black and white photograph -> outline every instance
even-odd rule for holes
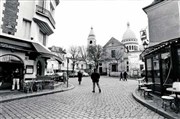
[[[0,0],[0,119],[180,119],[180,0]]]

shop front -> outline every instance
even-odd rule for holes
[[[179,39],[180,41],[179,37],[178,39],[173,39],[168,41],[162,42],[156,45],[151,46],[144,50],[142,54],[140,55],[143,57],[145,64],[146,69],[145,74],[146,82],[152,82],[152,88],[154,93],[160,95],[167,93],[166,90],[167,87],[171,87],[173,82],[178,81],[179,81],[180,77],[179,72],[180,74],[180,44]]]
[[[0,56],[0,78],[1,78],[0,80],[2,83],[0,87],[0,89],[10,89],[12,88],[12,84],[13,72],[14,72],[16,68],[18,68],[20,72],[20,82],[21,82],[23,78],[24,64],[22,60],[22,58],[21,60],[18,56],[10,54],[8,54]]]
[[[25,81],[25,80],[29,80],[37,78],[39,76],[44,76],[46,73],[47,63],[47,59],[48,59],[52,58],[61,62],[61,59],[56,56],[50,52],[50,51],[40,44],[36,42],[27,41],[15,38],[12,38],[4,36],[0,36],[0,90],[8,89],[8,90],[12,89],[13,80],[12,73],[16,70],[14,69],[19,69],[20,87],[21,90]]]

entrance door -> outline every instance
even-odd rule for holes
[[[0,90],[3,89],[11,89],[12,87],[12,80],[13,82],[12,75],[13,71],[17,68],[19,69],[21,77],[20,78],[20,82],[22,81],[23,77],[24,64],[23,63],[18,57],[11,55],[2,55],[4,56],[0,56],[0,82],[2,82],[1,87],[0,85]],[[21,84],[20,85],[21,87]]]

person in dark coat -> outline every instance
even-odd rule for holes
[[[20,88],[20,73],[18,68],[16,68],[12,75],[13,81],[12,90],[15,90],[15,85],[17,85],[17,90],[21,89]]]
[[[96,84],[99,90],[99,93],[101,93],[101,89],[99,83],[100,75],[97,71],[96,68],[92,74],[91,73],[91,77],[93,84],[93,91],[91,92],[95,93],[95,84]]]
[[[123,80],[123,74],[124,73],[120,72],[120,81]]]
[[[123,75],[124,75],[124,80],[127,81],[127,72],[125,71]]]
[[[79,70],[78,75],[78,80],[80,86],[81,84],[82,78],[82,74]]]

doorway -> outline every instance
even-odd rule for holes
[[[23,72],[24,70],[24,64],[20,58],[14,55],[8,55],[10,54],[6,55],[0,56],[0,82],[2,82],[1,87],[0,85],[0,90],[9,89],[13,88],[12,87],[13,80],[12,78],[12,74],[16,68],[18,68],[20,72],[20,89],[22,84],[21,83],[24,76]]]

